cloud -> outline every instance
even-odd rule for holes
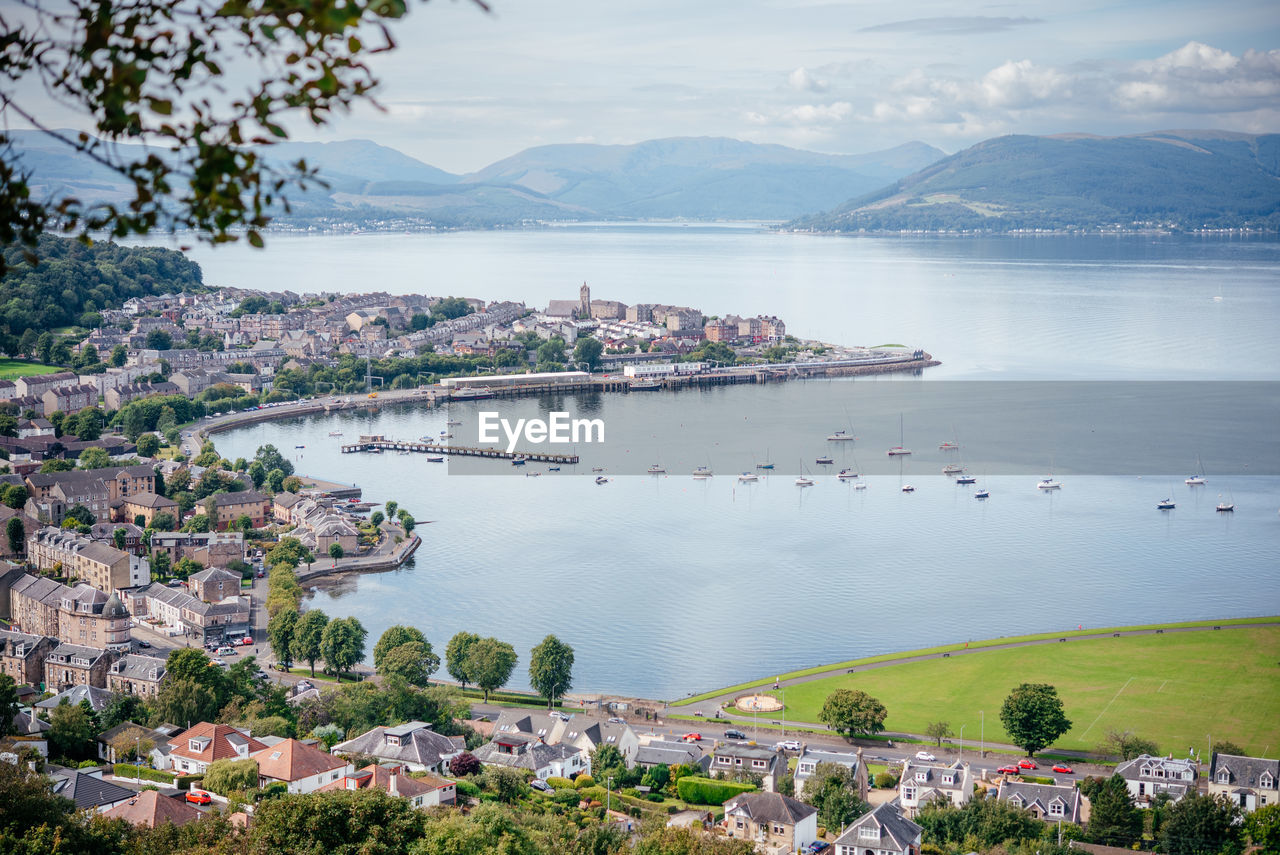
[[[853,113],[853,105],[845,100],[826,104],[806,104],[772,109],[766,112],[750,111],[745,114],[747,121],[756,125],[808,126],[825,127],[847,120]]]
[[[1183,47],[1150,61],[1136,62],[1120,76],[1113,89],[1112,102],[1118,107],[1128,110],[1152,110],[1166,112],[1247,112],[1275,107],[1280,95],[1280,50],[1264,51],[1247,51],[1241,56],[1197,42],[1190,42]]]
[[[1043,23],[1043,19],[1022,17],[952,16],[904,20],[861,28],[859,32],[870,33],[877,32],[946,35],[966,35],[1002,32],[1018,27]]]
[[[793,89],[799,91],[820,93],[826,91],[827,87],[826,81],[820,80],[813,76],[805,67],[801,66],[792,71],[788,76],[788,85]]]

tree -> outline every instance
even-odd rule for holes
[[[375,510],[370,514],[370,523],[373,528],[379,528],[385,519],[383,513]]]
[[[1105,737],[1098,747],[1098,753],[1108,756],[1116,757],[1127,761],[1143,754],[1156,755],[1159,751],[1154,741],[1137,736],[1128,730],[1111,729],[1107,732]]]
[[[79,468],[83,470],[90,470],[111,467],[114,463],[110,455],[105,449],[95,446],[84,449],[79,456]]]
[[[296,627],[299,619],[296,610],[290,609],[281,609],[270,617],[267,628],[268,641],[277,660],[286,667],[292,666],[292,646]]]
[[[21,510],[24,506],[29,496],[28,492],[25,487],[19,484],[6,485],[3,494],[3,503],[8,507],[17,510]]]
[[[70,520],[79,525],[92,526],[96,520],[95,516],[82,504],[77,503],[65,512],[64,519],[64,528],[66,520]]]
[[[399,678],[411,685],[421,687],[429,685],[430,676],[438,669],[439,659],[430,651],[429,646],[419,642],[408,642],[390,650],[384,657],[378,669],[379,674],[388,678]]]
[[[1159,833],[1160,851],[1174,855],[1218,855],[1222,853],[1238,853],[1241,849],[1241,810],[1225,796],[1216,796],[1191,794],[1167,807],[1164,821]]]
[[[1228,740],[1218,740],[1213,742],[1211,750],[1213,753],[1233,755],[1234,756],[1248,756],[1243,748],[1235,743]],[[1154,751],[1149,753],[1155,753]]]
[[[559,364],[565,362],[565,351],[566,343],[564,339],[558,336],[553,336],[538,347],[537,352],[537,363],[542,364]]]
[[[598,340],[592,337],[580,337],[577,341],[574,351],[574,361],[586,364],[589,370],[594,371],[599,368],[601,355],[603,351],[603,344]]]
[[[328,616],[316,608],[304,613],[298,621],[294,633],[291,649],[294,659],[307,662],[310,668],[311,676],[314,676],[314,666],[316,661],[322,658],[322,638],[329,621]]]
[[[261,488],[267,476],[267,470],[260,461],[255,459],[254,461],[250,462],[246,470],[253,483],[255,489]]]
[[[468,669],[468,660],[469,652],[473,644],[480,640],[480,636],[460,630],[451,638],[446,647],[446,670],[464,689],[469,682],[474,682]]]
[[[125,529],[121,528],[115,528],[112,533],[113,542],[116,549],[123,551],[125,548],[127,540],[127,533]]]
[[[1118,774],[1105,779],[1087,778],[1080,783],[1080,790],[1090,800],[1091,810],[1086,839],[1093,843],[1126,848],[1141,837],[1143,829],[1142,811],[1134,805],[1125,780]]]
[[[628,772],[625,757],[615,745],[607,743],[602,743],[590,753],[591,775],[598,781],[603,782],[611,776],[616,785]]]
[[[839,689],[829,695],[819,713],[819,719],[845,738],[850,740],[854,735],[878,733],[882,731],[887,712],[882,703],[861,690]]]
[[[343,548],[339,542],[334,542],[329,545],[328,553],[333,560],[335,565],[337,560],[343,557],[344,553]]]
[[[465,751],[452,758],[449,762],[449,772],[455,777],[464,777],[470,775],[478,774],[483,769],[480,762],[472,753]]]
[[[954,736],[954,734],[948,722],[942,721],[928,723],[925,729],[925,734],[934,739],[937,746],[941,745],[943,739]]]
[[[112,366],[117,367],[123,367],[128,358],[127,354],[127,350],[123,344],[116,344],[112,350],[110,360]]]
[[[803,800],[818,810],[817,824],[829,828],[841,828],[869,810],[869,806],[860,798],[856,779],[850,769],[840,764],[823,762],[817,764],[812,775],[804,785]]]
[[[143,457],[153,457],[158,453],[160,445],[160,439],[153,433],[145,433],[138,438],[137,445],[137,453]]]
[[[1252,844],[1260,848],[1263,853],[1273,853],[1280,852],[1280,802],[1261,807],[1246,815],[1243,826],[1243,830]]]
[[[1026,810],[993,798],[975,799],[958,809],[945,802],[931,801],[921,808],[914,820],[924,829],[924,839],[949,851],[963,846],[967,852],[973,849],[988,850],[1010,841],[1038,840],[1045,831],[1045,824]]]
[[[259,462],[269,472],[278,468],[286,476],[293,474],[293,464],[272,444],[265,444],[258,448],[255,454],[254,461]]]
[[[486,704],[490,692],[503,686],[509,679],[518,659],[515,649],[509,644],[490,637],[477,640],[471,644],[467,657],[466,671],[477,686],[483,690]]]
[[[159,531],[172,531],[176,526],[176,521],[171,513],[167,512],[158,512],[153,516],[150,528]]]
[[[392,625],[380,637],[373,650],[373,658],[375,669],[380,669],[382,662],[392,650],[406,643],[417,642],[425,645],[429,651],[430,646],[421,630],[411,626],[399,625]]]
[[[1000,713],[1001,722],[1015,744],[1032,756],[1071,728],[1071,722],[1065,715],[1062,702],[1053,685],[1023,683],[1013,690],[1003,703]]]
[[[16,684],[12,677],[6,674],[0,674],[0,739],[14,732],[14,719],[20,709],[18,696],[16,690]]]
[[[553,635],[547,635],[541,643],[532,649],[529,669],[530,683],[535,690],[547,698],[548,710],[553,707],[555,699],[565,694],[572,686],[572,668],[574,661],[574,652],[572,647],[562,642]]]
[[[173,345],[173,339],[171,334],[165,330],[159,329],[154,329],[147,333],[145,340],[145,346],[149,349],[161,351],[166,351],[171,349]]]
[[[350,671],[354,665],[363,659],[367,632],[355,617],[332,619],[322,632],[321,643],[321,653],[325,661],[327,671],[331,671],[337,676]]]
[[[260,801],[255,812],[252,831],[253,851],[278,855],[303,855],[307,853],[329,852],[335,855],[353,855],[358,852],[373,855],[390,855],[394,853],[467,853],[480,850],[461,848],[420,849],[415,844],[428,826],[424,811],[415,809],[410,799],[396,797],[375,789],[312,792],[304,796],[293,795]]]
[[[398,513],[398,520],[406,535],[411,533],[415,527],[416,523],[412,515],[402,507]]]
[[[99,723],[103,730],[108,730],[126,721],[137,722],[143,722],[147,720],[149,713],[144,702],[140,696],[133,694],[118,694],[103,710],[99,716]]]
[[[86,759],[92,752],[96,730],[95,725],[89,713],[79,704],[72,705],[64,698],[50,715],[51,729],[47,732],[51,751],[56,757],[64,757],[76,760]]]
[[[386,514],[389,519],[394,519],[396,516],[397,510],[399,506],[397,501],[391,500],[385,503]]]
[[[223,759],[212,762],[207,768],[204,775],[203,788],[225,796],[237,791],[245,791],[258,787],[259,775],[258,761],[248,758],[239,760]]]
[[[8,547],[10,552],[16,554],[22,553],[25,549],[25,542],[26,536],[25,525],[20,517],[14,516],[6,524],[6,535]]]

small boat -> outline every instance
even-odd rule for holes
[[[860,481],[854,484],[854,490],[866,490],[868,485],[864,482]]]
[[[900,442],[899,446],[890,448],[887,453],[890,456],[904,456],[909,455],[912,453],[910,449],[905,448],[903,444],[903,421],[900,413]]]
[[[454,388],[449,392],[451,400],[473,400],[491,398],[495,395],[489,386],[469,386],[468,387]]]
[[[526,464],[526,459],[522,456],[517,455],[511,459],[511,465],[516,466],[521,466]]]
[[[1223,500],[1222,495],[1218,494],[1219,501],[1216,507],[1216,512],[1234,512],[1234,504],[1233,500]]]
[[[822,456],[815,459],[817,460],[814,462],[819,465],[830,465],[834,462],[832,457],[828,456]]]
[[[661,390],[662,384],[660,380],[656,379],[634,379],[628,385],[629,391],[654,391]]]
[[[561,467],[558,465],[554,465],[556,466],[549,466],[546,471],[561,471]]]
[[[915,490],[915,486],[908,484],[902,485],[901,491],[905,493],[913,493]]]
[[[305,447],[305,445],[295,445],[295,448],[298,449],[304,449]]]
[[[756,466],[757,469],[766,470],[772,470],[775,468],[773,463],[769,462],[764,462],[762,463],[757,463]]]
[[[1197,457],[1197,474],[1192,474],[1185,479],[1184,484],[1191,486],[1200,486],[1206,484],[1203,468],[1198,455]]]
[[[659,464],[652,464],[647,469],[648,474],[662,474],[666,473],[665,468]]]
[[[1174,501],[1170,498],[1157,502],[1157,508],[1161,510],[1170,510],[1175,509],[1176,505]]]
[[[421,436],[418,441],[427,444],[431,444],[435,441],[433,437]]]
[[[961,449],[958,443],[950,441],[944,441],[939,446],[939,450],[946,451],[953,451]]]
[[[744,483],[758,482],[759,477],[755,472],[745,471],[738,476],[738,481]]]
[[[956,479],[956,485],[968,485],[976,483],[976,476],[962,472]]]
[[[815,484],[813,480],[803,475],[800,475],[795,480],[795,485],[799,487],[809,487]]]
[[[432,463],[439,463],[444,462],[445,457],[441,456],[428,456],[426,459],[427,462]]]
[[[447,426],[457,426],[463,423],[459,420],[447,420],[446,423]]]
[[[983,488],[976,491],[974,495],[974,499],[985,499],[989,498],[990,493],[988,489]]]
[[[855,469],[847,468],[843,468],[837,475],[838,480],[851,480],[859,478],[859,474]]]
[[[343,431],[330,431],[327,436],[334,437],[338,437],[343,436]]]
[[[592,467],[591,472],[596,473],[603,472],[605,468],[601,467]]]
[[[713,476],[712,470],[707,466],[700,466],[694,469],[692,474],[695,479],[704,480]]]
[[[608,483],[609,479],[603,476],[597,476],[595,479],[595,484],[600,485]]]
[[[1061,483],[1053,479],[1051,475],[1042,480],[1037,484],[1037,488],[1043,490],[1054,490],[1061,489]]]
[[[527,477],[538,477],[542,474],[539,472],[526,472],[525,475]]]
[[[952,463],[944,466],[942,470],[942,474],[958,474],[963,472],[963,468],[961,465]]]
[[[844,441],[854,441],[855,437],[845,430],[839,430],[834,433],[826,437],[826,441],[833,441],[837,442]]]

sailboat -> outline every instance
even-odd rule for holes
[[[1206,484],[1202,464],[1199,455],[1197,455],[1197,468],[1196,473],[1189,476],[1185,479],[1184,484],[1191,486],[1200,486]]]
[[[1221,493],[1218,495],[1219,501],[1216,507],[1216,512],[1234,512],[1234,504],[1233,500],[1224,500]]]
[[[855,437],[845,430],[838,430],[825,438],[828,441],[834,442],[847,441],[854,441]]]
[[[830,465],[834,463],[833,457],[824,455],[816,458],[816,464],[821,465]]]
[[[962,471],[956,479],[956,485],[967,485],[976,484],[977,478],[968,472]]]
[[[900,413],[900,442],[899,446],[890,448],[887,452],[889,456],[902,456],[909,455],[913,452],[903,446],[903,417]]]
[[[795,485],[799,487],[809,487],[815,484],[814,480],[808,477],[808,474],[802,462],[801,465],[802,472],[795,480]]]
[[[985,499],[989,498],[990,494],[989,489],[985,488],[981,488],[976,491],[974,495],[975,499]]]
[[[666,469],[659,463],[654,463],[647,468],[647,474],[662,474],[666,473]]]
[[[1037,489],[1049,491],[1061,489],[1061,483],[1055,480],[1051,473],[1053,466],[1053,462],[1051,459],[1050,474],[1037,484]]]
[[[1157,503],[1157,509],[1162,510],[1170,510],[1175,509],[1176,505],[1172,498],[1168,498]]]
[[[749,470],[747,471],[743,471],[738,477],[738,481],[744,483],[751,483],[758,482],[759,478],[758,474]]]
[[[692,475],[694,479],[701,480],[705,480],[712,477],[713,473],[710,467],[706,465],[700,465],[694,469]]]
[[[772,470],[775,468],[770,458],[768,451],[766,451],[765,460],[762,462],[758,462],[754,465],[756,469],[765,470]]]

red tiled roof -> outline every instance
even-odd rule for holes
[[[391,779],[395,773],[397,794],[403,797],[410,798],[454,785],[453,781],[429,775],[417,778],[413,778],[399,772],[395,772],[375,763],[319,788],[317,792],[351,789],[376,789],[390,793]]]
[[[123,819],[135,825],[154,827],[165,822],[180,825],[198,819],[201,815],[201,811],[175,798],[163,796],[156,790],[145,790],[126,802],[117,805],[106,812],[105,817],[112,819]]]
[[[203,722],[177,735],[169,741],[172,746],[171,753],[187,759],[192,759],[208,763],[221,759],[243,759],[236,749],[236,743],[242,741],[247,744],[248,755],[267,747],[262,743],[228,725]],[[194,738],[206,738],[211,740],[202,752],[191,751],[189,741]]]
[[[344,769],[348,761],[325,753],[316,748],[293,739],[288,739],[256,752],[251,756],[258,762],[260,776],[278,780],[292,782],[336,769]]]

